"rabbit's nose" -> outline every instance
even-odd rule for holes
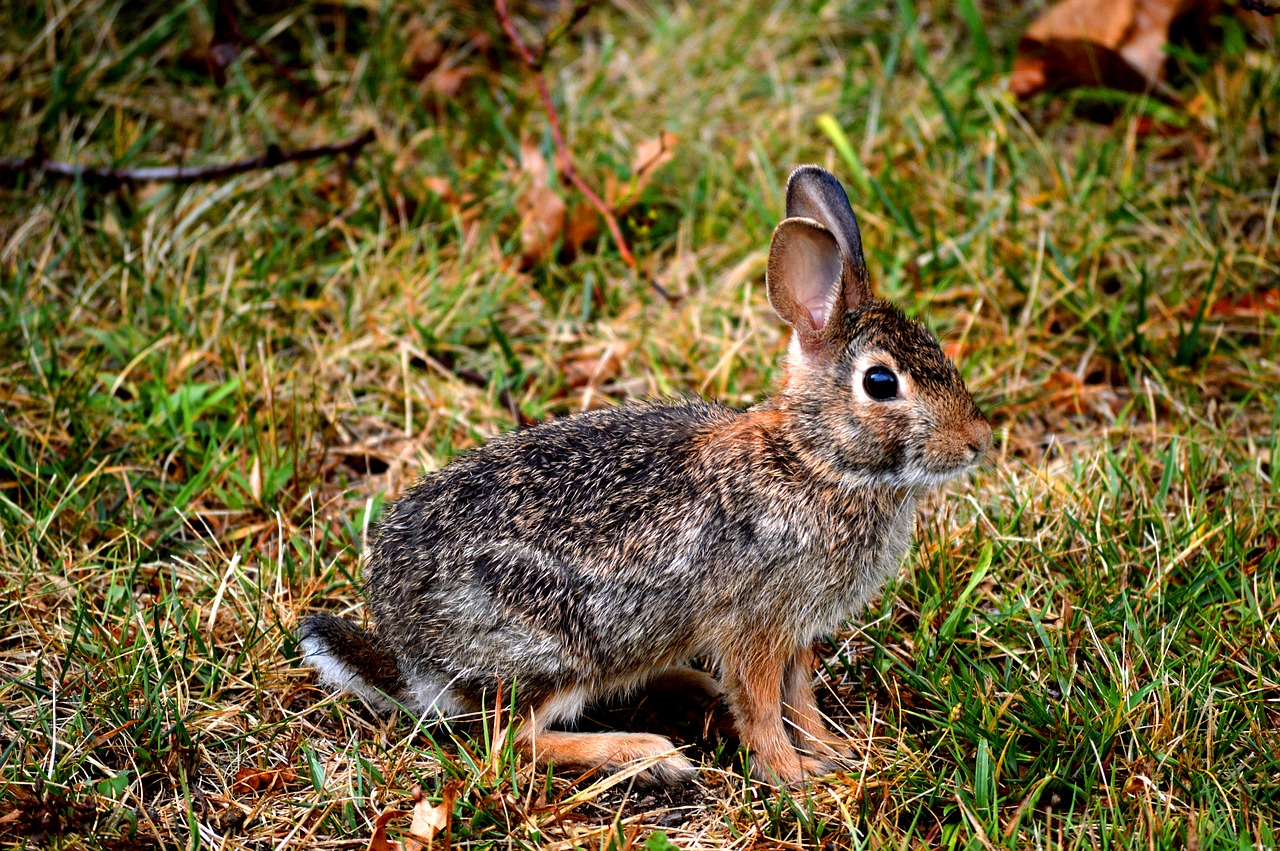
[[[990,426],[983,418],[970,423],[966,437],[968,447],[972,453],[972,459],[976,461],[985,455],[992,446],[992,431]]]

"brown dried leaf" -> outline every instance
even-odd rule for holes
[[[571,251],[576,252],[586,243],[592,240],[600,233],[601,223],[601,217],[599,211],[589,203],[585,202],[574,203],[568,215],[565,233],[565,244]]]
[[[270,792],[282,787],[287,783],[297,781],[297,774],[291,767],[284,765],[266,769],[262,769],[247,765],[241,767],[237,772],[232,791],[239,794],[246,794],[259,791]]]
[[[663,130],[657,137],[646,140],[637,145],[631,162],[631,177],[625,185],[621,185],[612,174],[606,176],[605,197],[606,203],[618,213],[624,212],[645,189],[662,166],[674,158],[674,149],[678,141],[678,136]]]
[[[1132,67],[1148,79],[1153,81],[1162,78],[1165,64],[1165,47],[1168,41],[1170,26],[1175,18],[1186,11],[1191,4],[1186,0],[1139,0],[1136,6],[1132,28],[1128,36],[1118,47],[1121,57]]]
[[[521,243],[522,258],[527,265],[543,262],[549,257],[564,229],[566,205],[562,198],[549,186],[533,187],[524,197],[525,214],[522,220]]]
[[[526,265],[533,265],[546,261],[564,231],[567,207],[563,199],[549,184],[550,169],[538,148],[530,142],[521,145],[521,170],[528,182],[525,191],[518,201],[518,206],[522,213],[521,230],[521,247],[522,259]]]
[[[626,346],[618,341],[607,344],[597,344],[585,346],[566,353],[561,360],[560,366],[567,385],[574,389],[581,389],[588,386],[597,387],[615,377],[620,370],[622,358],[626,353]]]
[[[1208,316],[1230,318],[1259,318],[1280,313],[1280,287],[1271,289],[1251,291],[1237,296],[1229,296],[1220,298],[1211,303],[1206,312]],[[1184,315],[1192,317],[1200,313],[1201,300],[1197,299],[1188,303],[1183,311]]]
[[[1046,379],[1043,386],[1042,400],[1052,409],[1062,413],[1078,415],[1085,413],[1085,406],[1083,396],[1085,392],[1085,385],[1075,374],[1064,370],[1057,370]]]
[[[441,28],[428,24],[420,18],[414,17],[406,25],[407,44],[403,57],[406,75],[412,80],[422,80],[440,65],[444,57],[445,47],[439,36]]]
[[[550,167],[537,144],[530,140],[524,140],[521,145],[521,151],[520,172],[527,177],[534,186],[544,186],[548,184],[550,179]]]
[[[435,92],[444,98],[451,98],[457,96],[465,82],[477,72],[474,68],[459,66],[449,66],[440,68],[428,76],[426,83],[429,89]]]
[[[1115,50],[1122,44],[1133,24],[1137,12],[1138,0],[1062,0],[1051,7],[1028,27],[1025,38],[1044,43],[1054,39],[1073,40],[1078,39],[1088,41]]]
[[[415,802],[409,836],[404,843],[404,851],[424,851],[432,846],[434,838],[437,834],[448,830],[454,803],[462,785],[460,780],[455,779],[447,782],[441,792],[441,803],[433,805],[428,801],[419,786],[414,787],[413,794]]]
[[[469,223],[475,221],[479,212],[475,206],[476,196],[472,193],[459,193],[456,187],[446,178],[439,176],[429,176],[422,179],[423,186],[431,193],[439,197],[442,202],[459,214],[464,222]]]
[[[647,140],[638,145],[632,163],[633,181],[639,181],[640,189],[646,184],[656,170],[671,160],[674,156],[674,148],[679,139],[675,135],[663,130],[658,137]]]
[[[1044,89],[1088,85],[1140,91],[1148,88],[1162,77],[1170,25],[1178,17],[1210,0],[1060,0],[1030,26],[1018,45],[1018,54],[1009,82],[1010,90],[1019,97],[1027,97]]]
[[[401,810],[389,809],[381,813],[377,818],[374,825],[374,830],[365,851],[391,851],[400,847],[400,843],[390,843],[386,838],[386,827],[391,820],[403,814]]]
[[[452,184],[446,178],[438,176],[429,176],[423,179],[424,186],[431,192],[439,196],[447,203],[455,203],[458,199]]]

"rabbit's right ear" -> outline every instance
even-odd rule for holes
[[[832,233],[839,245],[843,261],[843,293],[846,306],[852,309],[871,298],[870,278],[864,260],[859,226],[844,188],[832,174],[815,165],[803,165],[796,168],[789,177],[786,192],[786,218],[802,217],[817,221]]]
[[[825,227],[812,218],[786,218],[775,230],[772,238],[766,273],[766,287],[768,299],[775,312],[792,327],[805,357],[813,357],[822,349],[824,328],[832,318],[833,311],[843,311],[841,296],[844,262],[840,246],[834,235]]]
[[[778,314],[793,328],[802,354],[810,359],[819,356],[824,346],[824,328],[838,320],[846,310],[854,309],[872,298],[857,222],[842,186],[831,174],[815,165],[797,167],[788,181],[786,199],[787,218],[774,231],[768,262],[766,286],[770,303]]]

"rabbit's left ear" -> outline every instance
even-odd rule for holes
[[[801,217],[816,221],[831,233],[838,244],[843,263],[841,278],[841,287],[845,306],[855,308],[872,298],[869,275],[864,260],[859,227],[847,196],[840,182],[826,170],[814,165],[805,165],[797,168],[788,179],[786,198],[786,218]]]

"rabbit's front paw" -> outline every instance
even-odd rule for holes
[[[832,775],[837,771],[839,767],[838,763],[831,759],[826,758],[805,756],[801,758],[802,769],[805,777],[819,777]]]
[[[810,754],[826,762],[835,763],[850,759],[854,756],[854,752],[849,742],[832,733],[821,738],[801,737],[799,741],[799,750],[803,753]]]
[[[756,780],[777,788],[799,788],[810,778],[829,776],[840,768],[837,763],[829,759],[810,756],[801,756],[797,754],[793,760],[779,760],[777,764],[770,765],[759,759],[753,759],[751,763],[751,772]]]
[[[695,764],[679,753],[672,741],[664,736],[649,734],[621,734],[619,737],[627,743],[607,764],[611,771],[621,771],[641,763],[648,763],[644,769],[636,774],[636,781],[643,785],[678,785],[692,780],[697,774]]]

